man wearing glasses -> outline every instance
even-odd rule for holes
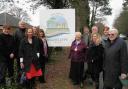
[[[127,46],[124,40],[119,37],[118,34],[118,30],[114,28],[109,30],[108,39],[106,42],[105,47],[105,56],[103,68],[104,70],[104,89],[122,89],[122,85],[120,81],[120,79],[124,79],[128,76],[126,75],[128,72],[128,63],[127,50]]]

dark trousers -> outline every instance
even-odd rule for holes
[[[7,67],[7,69],[9,78],[13,77],[14,73],[14,59],[8,59],[7,63],[6,61]]]
[[[78,83],[83,82],[83,78],[84,68],[84,62],[72,62],[71,60],[71,64],[70,71],[69,78],[72,79],[73,82],[77,82]]]
[[[99,79],[100,73],[94,73],[96,74],[91,74],[91,77],[95,84],[95,89],[99,89]]]
[[[0,63],[0,84],[5,84],[5,80],[6,70],[6,64],[7,63],[4,62]]]
[[[39,81],[41,82],[45,82],[45,64],[46,63],[42,64],[41,68],[42,72],[42,76],[39,77]]]
[[[8,71],[8,77],[12,79],[13,79],[14,71],[14,67],[13,69],[14,65],[13,67],[14,63],[14,59],[8,59],[5,61],[0,63],[0,83],[3,84],[1,83],[5,84],[6,71],[7,73]]]
[[[35,78],[31,78],[33,79],[29,79],[25,80],[27,81],[25,85],[26,89],[35,89]]]
[[[40,64],[42,72],[42,76],[39,77],[39,81],[42,83],[46,82],[45,81],[45,68],[46,60],[48,60],[44,57],[41,57],[39,63],[40,61]]]
[[[20,58],[18,57],[16,57],[17,67],[17,83],[21,82],[20,81],[21,75],[22,68],[21,70],[20,63]]]

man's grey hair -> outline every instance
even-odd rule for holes
[[[25,22],[21,20],[20,22],[19,20],[19,25],[22,24],[27,24]]]
[[[113,28],[109,30],[109,32],[113,32],[118,34],[119,33],[118,30],[119,29]]]

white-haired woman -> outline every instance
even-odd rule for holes
[[[84,67],[84,63],[86,60],[86,46],[84,42],[85,41],[82,41],[81,37],[81,33],[80,32],[76,32],[75,37],[75,39],[72,43],[70,50],[69,59],[71,59],[71,63],[70,72],[69,76],[71,80],[72,80],[74,85],[80,84],[80,87],[83,87],[83,75]]]

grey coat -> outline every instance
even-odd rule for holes
[[[124,40],[118,37],[115,41],[111,44],[109,40],[106,41],[105,48],[105,57],[103,65],[104,73],[104,86],[115,88],[117,88],[121,86],[122,86],[120,81],[119,78],[120,74],[123,73],[128,73],[128,63],[127,50],[127,46]]]

